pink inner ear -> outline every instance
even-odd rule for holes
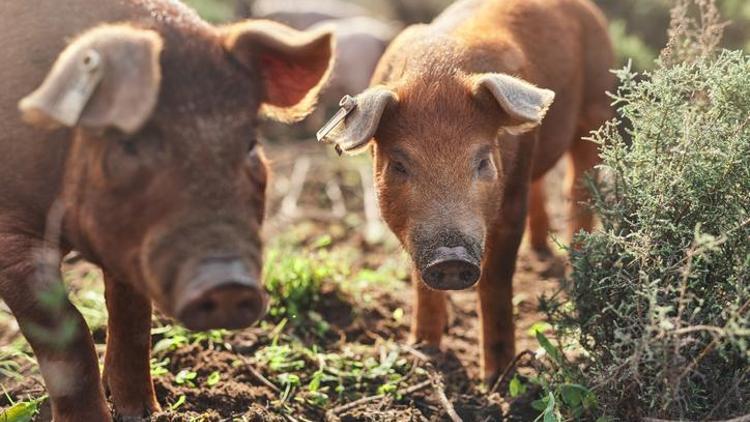
[[[321,73],[314,65],[314,57],[310,63],[297,63],[286,60],[276,55],[262,54],[260,58],[263,71],[264,82],[266,91],[266,102],[276,107],[290,107],[298,104],[319,81]]]

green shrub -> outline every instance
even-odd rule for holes
[[[704,420],[750,413],[750,168],[750,57],[739,51],[724,51],[715,56],[705,46],[715,41],[703,26],[678,34],[671,43],[675,50],[663,55],[654,72],[639,76],[627,69],[618,72],[622,85],[615,98],[624,118],[631,122],[630,142],[625,142],[613,121],[592,136],[602,147],[601,181],[590,184],[594,195],[593,205],[601,217],[602,228],[590,234],[580,234],[571,253],[572,273],[566,293],[573,306],[555,306],[554,301],[545,304],[553,322],[559,329],[564,342],[577,341],[585,356],[579,376],[596,394],[600,411],[622,421],[646,417]]]

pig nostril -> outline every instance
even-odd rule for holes
[[[462,271],[460,274],[461,279],[464,281],[468,281],[473,280],[474,276],[474,274],[470,271]]]
[[[209,314],[213,313],[216,309],[217,307],[215,302],[211,300],[206,300],[199,305],[198,310],[200,312],[205,314]]]
[[[444,274],[440,271],[436,270],[428,273],[428,278],[432,280],[434,282],[438,282],[442,281]]]
[[[244,299],[237,304],[237,308],[245,310],[246,309],[250,309],[254,308],[256,302],[250,299]]]

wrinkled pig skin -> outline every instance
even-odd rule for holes
[[[570,233],[592,229],[592,214],[580,203],[586,199],[585,189],[579,183],[583,174],[594,166],[598,158],[595,144],[581,139],[613,115],[606,92],[613,90],[613,52],[602,13],[588,0],[464,0],[453,4],[429,25],[410,26],[391,43],[379,63],[370,88],[356,96],[356,103],[343,122],[333,127],[322,139],[336,144],[338,150],[352,154],[372,147],[376,188],[383,218],[412,257],[416,301],[412,326],[412,340],[438,346],[447,325],[446,290],[466,289],[476,284],[479,298],[481,368],[486,381],[491,383],[515,355],[512,295],[512,282],[518,250],[528,218],[531,247],[547,250],[548,225],[541,178],[566,152],[570,159],[567,185],[571,212]]]
[[[309,113],[330,72],[333,43],[330,32],[300,32],[269,21],[246,21],[219,27],[209,25],[180,2],[163,0],[4,0],[0,6],[0,37],[4,44],[0,74],[0,294],[15,315],[38,360],[56,421],[111,421],[104,391],[110,393],[117,416],[138,419],[159,409],[149,372],[151,303],[192,329],[247,327],[263,315],[267,299],[260,282],[261,242],[258,234],[263,215],[267,171],[262,152],[255,140],[255,128],[259,115],[283,121],[296,121]],[[59,272],[59,258],[41,252],[59,244],[59,257],[74,249],[103,269],[108,319],[104,372],[101,378],[93,342],[83,318],[65,296]]]

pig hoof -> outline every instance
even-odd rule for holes
[[[439,349],[442,335],[440,332],[436,335],[431,335],[411,334],[408,341],[409,344],[415,346],[422,346],[435,349]]]
[[[147,409],[141,412],[135,412],[128,414],[121,413],[116,411],[114,420],[120,422],[141,422],[150,421],[153,414],[159,411],[158,407],[155,409]]]
[[[123,422],[138,422],[151,420],[151,415],[152,415],[160,411],[159,403],[150,403],[131,406],[125,408],[117,409],[115,405],[115,420]]]
[[[150,420],[149,416],[142,417],[134,416],[117,416],[114,421],[121,422],[142,422]]]

